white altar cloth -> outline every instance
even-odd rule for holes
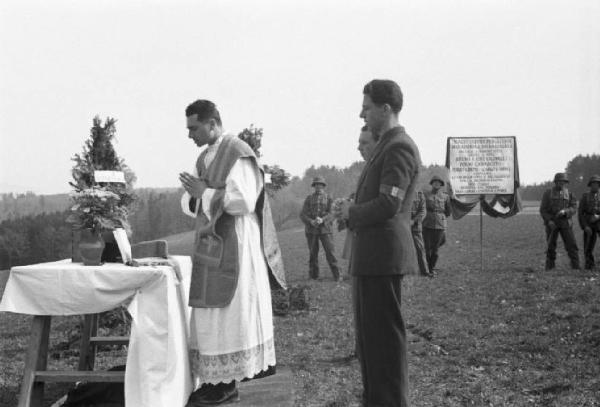
[[[190,309],[187,305],[191,274],[191,258],[184,256],[174,256],[170,259],[177,264],[181,277],[180,282],[174,268],[169,266],[151,266],[131,267],[116,263],[107,263],[101,266],[87,266],[67,260],[12,268],[0,305],[0,310],[31,315],[75,315],[104,312],[131,300],[128,309],[132,317],[132,323],[125,375],[125,400],[128,407],[145,407],[184,406],[192,390],[187,344]]]

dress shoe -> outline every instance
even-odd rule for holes
[[[203,407],[227,404],[232,402],[239,401],[239,394],[236,386],[236,382],[232,381],[230,384],[221,383],[214,385],[204,385],[190,395],[186,407]]]

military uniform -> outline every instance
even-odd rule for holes
[[[319,241],[321,242],[334,279],[340,280],[339,268],[337,264],[337,260],[334,253],[334,247],[332,233],[333,228],[332,225],[333,219],[332,212],[333,200],[329,195],[324,192],[316,191],[305,199],[302,211],[300,217],[305,225],[305,232],[310,253],[309,262],[309,277],[313,279],[317,279],[319,275],[318,259],[319,245]],[[315,177],[312,182],[312,186],[319,183],[325,186],[325,181],[323,177]],[[316,220],[320,222],[315,225],[311,223]]]
[[[593,191],[591,190],[583,194],[579,207],[578,214],[579,223],[584,233],[584,245],[585,269],[592,269],[595,265],[595,260],[593,254],[594,248],[598,235],[600,235],[600,191]],[[590,179],[587,185],[591,187],[593,182],[600,185],[600,176],[594,174]]]
[[[540,207],[540,213],[544,221],[546,232],[547,243],[546,260],[546,270],[554,269],[555,265],[557,238],[560,233],[570,260],[572,269],[579,269],[578,249],[572,228],[572,217],[577,211],[577,201],[571,192],[565,187],[561,187],[557,182],[561,181],[569,183],[565,173],[557,173],[554,178],[556,185],[552,188],[545,191],[543,195]]]
[[[422,191],[418,191],[412,203],[411,212],[411,230],[416,252],[418,262],[421,275],[432,276],[433,274],[429,269],[425,249],[422,231],[422,222],[426,215],[426,206],[425,197]]]
[[[423,234],[427,261],[430,271],[433,271],[438,259],[438,249],[446,243],[445,232],[447,226],[447,222],[446,218],[451,215],[450,199],[448,194],[440,189],[434,193],[433,190],[425,192],[426,208],[426,215],[423,221]],[[439,181],[443,187],[445,182],[435,175],[430,182]]]

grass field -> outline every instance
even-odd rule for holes
[[[540,217],[521,215],[505,221],[484,217],[484,270],[480,271],[479,238],[479,216],[471,216],[450,222],[447,243],[442,249],[439,264],[441,271],[436,279],[409,277],[404,280],[403,301],[405,320],[409,329],[409,360],[412,405],[418,406],[600,406],[600,273],[570,270],[563,246],[559,244],[558,268],[551,272],[544,272],[544,237]],[[295,229],[281,232],[280,239],[289,281],[292,285],[307,285],[311,310],[295,312],[285,317],[275,317],[278,364],[290,366],[294,374],[296,406],[358,406],[361,389],[358,361],[346,358],[353,351],[353,332],[349,280],[339,283],[334,282],[323,258],[321,262],[321,281],[307,281],[308,256],[303,230]],[[0,406],[16,404],[29,328],[30,317],[1,313],[0,321]],[[76,352],[65,347],[79,318],[56,318],[53,327],[51,366],[73,365],[76,360]],[[171,251],[185,250],[190,241],[183,234],[171,239]],[[101,363],[108,366],[124,355],[124,351],[115,350],[101,358]],[[338,250],[343,242],[342,234],[335,236]],[[51,389],[49,399],[63,390]],[[578,242],[581,248],[581,235],[577,230]]]

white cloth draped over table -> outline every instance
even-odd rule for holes
[[[69,260],[12,268],[0,305],[0,310],[33,315],[74,315],[103,312],[130,301],[128,309],[132,317],[132,323],[125,375],[125,400],[127,406],[161,407],[168,406],[184,406],[192,390],[192,383],[189,364],[187,343],[189,314],[190,309],[187,305],[191,273],[191,258],[183,256],[174,256],[170,258],[182,277],[179,282],[175,268],[167,266],[153,266],[131,267],[115,263],[107,263],[101,266],[84,266],[80,263],[73,263]]]
[[[263,187],[262,174],[252,159],[240,158],[233,166],[226,180],[224,203],[225,212],[235,217],[235,230],[238,237],[239,269],[238,285],[231,303],[224,308],[193,308],[190,326],[190,360],[196,388],[203,383],[227,383],[252,376],[276,364],[273,337],[273,324],[270,287],[267,266],[262,252],[258,219],[254,211],[258,197]],[[209,205],[215,189],[206,189],[196,211],[201,210],[210,218]],[[205,159],[205,168],[209,166],[213,160],[221,138],[215,144],[211,145]],[[182,211],[191,216],[197,216],[189,210],[190,194],[184,193],[182,200]]]

